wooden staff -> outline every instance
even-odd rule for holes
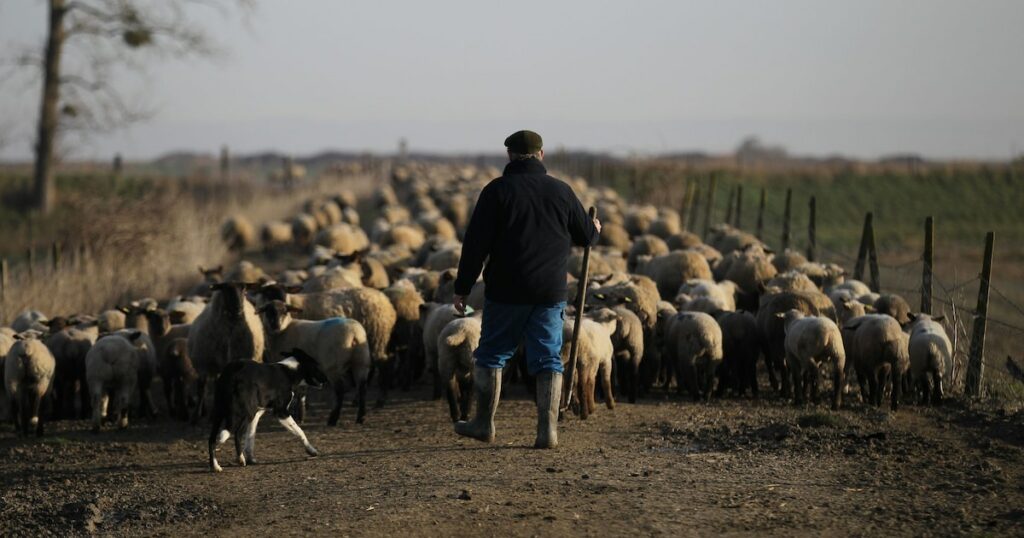
[[[571,403],[572,395],[576,390],[578,363],[578,343],[588,281],[591,246],[589,244],[584,248],[581,275],[578,281],[578,287],[574,327],[570,347],[570,352],[565,375],[570,381],[569,390],[562,392],[560,410],[566,410]],[[590,207],[588,214],[592,222],[596,215],[596,207]]]

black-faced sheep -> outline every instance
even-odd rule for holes
[[[60,418],[75,418],[75,396],[77,391],[80,404],[79,418],[90,415],[90,400],[86,378],[85,357],[98,336],[96,330],[85,330],[74,327],[59,328],[54,322],[59,318],[54,318],[50,323],[52,333],[45,337],[44,342],[53,355],[56,366],[53,380],[55,399],[55,415]]]
[[[720,372],[717,395],[721,396],[726,388],[731,388],[736,396],[744,396],[749,388],[753,397],[758,397],[759,390],[756,372],[758,359],[761,353],[762,346],[755,318],[751,313],[742,311],[734,312],[721,311],[713,314],[722,330],[723,363]]]
[[[198,377],[188,352],[188,340],[191,324],[172,324],[169,313],[161,309],[147,312],[147,318],[150,329],[150,336],[155,347],[156,362],[169,412],[172,416],[184,420],[188,418],[189,394]]]

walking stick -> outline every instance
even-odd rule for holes
[[[581,273],[578,283],[576,302],[575,322],[570,346],[570,350],[565,377],[569,379],[569,390],[562,392],[560,410],[566,410],[571,403],[572,396],[575,391],[577,383],[578,349],[578,341],[584,307],[589,274],[589,266],[591,247],[590,244],[584,248]],[[592,221],[596,216],[596,207],[590,207],[588,214]]]

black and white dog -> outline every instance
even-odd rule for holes
[[[212,425],[209,441],[209,461],[212,472],[222,471],[215,456],[216,447],[234,434],[236,451],[239,464],[255,463],[254,442],[257,424],[262,415],[269,409],[287,430],[299,438],[310,456],[318,455],[317,450],[311,445],[303,431],[290,415],[288,409],[297,387],[302,383],[319,388],[323,386],[328,380],[315,359],[298,348],[281,354],[286,358],[277,363],[263,364],[248,360],[233,361],[224,368],[216,382],[212,415]]]

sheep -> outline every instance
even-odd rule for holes
[[[628,251],[631,247],[631,243],[629,235],[625,228],[618,224],[603,222],[598,244],[612,247],[624,252]]]
[[[637,265],[638,258],[641,256],[661,256],[670,252],[668,247],[664,240],[656,236],[650,235],[642,235],[635,238],[628,252],[627,259],[627,268],[630,272],[634,271]]]
[[[40,414],[41,402],[50,390],[56,367],[55,359],[47,347],[39,340],[31,336],[26,338],[19,334],[14,337],[15,341],[6,354],[4,361],[4,383],[10,407],[9,408],[17,430],[23,435],[28,436],[31,427],[35,429],[35,435],[42,437],[44,430],[43,422]]]
[[[632,207],[628,208],[625,214],[625,220],[624,225],[631,236],[639,236],[647,233],[650,226],[651,222],[658,218],[657,209],[653,206],[648,205],[640,207]]]
[[[301,284],[301,289],[304,293],[323,292],[328,292],[337,290],[362,287],[362,268],[357,264],[353,265],[339,265],[330,268],[319,274],[312,276]]]
[[[792,309],[785,312],[776,313],[775,317],[784,320],[786,363],[790,372],[794,389],[794,405],[802,405],[809,392],[812,401],[817,402],[819,392],[820,368],[823,363],[831,363],[833,370],[833,393],[832,410],[838,410],[840,406],[844,387],[844,377],[846,356],[841,333],[834,321],[825,317],[815,316],[806,317],[800,310]]]
[[[899,322],[901,326],[907,326],[910,322],[910,307],[906,300],[901,296],[894,294],[883,294],[874,301],[873,306],[876,312],[880,314],[888,314]]]
[[[146,314],[154,347],[157,369],[160,375],[166,401],[171,415],[183,420],[187,419],[188,407],[187,394],[198,378],[188,351],[188,337],[191,323],[172,324],[169,312],[161,309],[155,309]]]
[[[776,275],[776,270],[765,253],[756,247],[739,253],[728,265],[723,274],[714,276],[719,280],[729,280],[736,283],[739,291],[737,295],[737,307],[749,311],[754,311],[757,307],[757,299],[764,284]],[[722,269],[721,265],[715,269]]]
[[[432,374],[434,380],[433,399],[439,399],[442,393],[444,385],[438,367],[438,339],[445,326],[450,322],[458,317],[458,313],[452,304],[429,302],[420,306],[421,329],[423,349],[427,371]]]
[[[401,273],[400,280],[411,282],[424,300],[432,300],[440,283],[442,272],[434,271],[430,271],[418,268],[409,268]]]
[[[257,282],[271,280],[270,276],[261,268],[255,264],[247,260],[243,260],[238,262],[234,268],[225,276],[225,280],[235,282]],[[157,306],[154,303],[153,307]]]
[[[654,280],[661,297],[666,298],[673,297],[685,281],[692,279],[711,279],[712,275],[710,267],[704,257],[694,251],[674,251],[669,253],[655,257],[639,256],[635,267],[635,272],[649,277]]]
[[[206,307],[206,303],[195,300],[189,300],[177,295],[176,297],[169,300],[165,308],[171,322],[175,324],[190,324],[199,316]]]
[[[866,305],[854,298],[850,296],[848,290],[839,290],[833,292],[829,296],[835,308],[837,318],[837,322],[841,325],[853,318],[875,312],[874,307]]]
[[[424,267],[429,259],[435,252],[452,249],[461,251],[461,242],[453,239],[446,239],[438,237],[431,237],[426,239],[416,252],[411,264],[417,267]],[[443,268],[435,270],[443,270],[448,268]],[[405,248],[408,249],[405,245],[401,245]]]
[[[430,253],[424,262],[423,267],[428,270],[437,271],[442,271],[448,269],[456,269],[460,263],[462,249],[461,244],[456,243],[455,245],[449,246]]]
[[[640,385],[640,369],[644,353],[644,341],[643,326],[638,316],[630,310],[622,306],[612,308],[602,308],[589,314],[590,318],[600,323],[615,322],[615,327],[611,336],[614,350],[614,368],[618,373],[618,381],[620,389],[626,391],[629,403],[635,403]]]
[[[97,325],[99,333],[107,333],[119,330],[125,328],[126,320],[125,313],[116,309],[111,309],[101,312],[97,317]]]
[[[588,273],[591,278],[597,276],[610,275],[616,271],[607,260],[596,251],[592,251],[590,255]],[[581,275],[582,269],[583,249],[579,248],[574,248],[568,260],[568,270],[569,274],[578,279]]]
[[[302,311],[297,315],[302,319],[319,320],[335,317],[349,317],[356,320],[364,327],[374,368],[379,369],[379,394],[376,404],[378,408],[383,406],[387,398],[387,391],[390,386],[394,364],[390,359],[389,346],[391,337],[397,318],[395,310],[387,296],[379,290],[368,288],[353,288],[320,293],[299,293],[293,288],[288,288],[275,284],[260,287],[259,292],[264,301],[279,300]]]
[[[421,215],[416,221],[428,237],[436,237],[449,240],[455,240],[457,236],[455,227],[450,220],[440,215],[435,213],[436,216]]]
[[[136,385],[139,398],[139,411],[141,416],[152,417],[156,416],[157,410],[150,391],[153,379],[158,369],[156,349],[152,339],[147,332],[143,332],[131,329],[123,329],[110,334],[128,339],[133,342],[138,351],[138,360],[137,371],[138,377]],[[134,338],[134,332],[141,332],[140,336]]]
[[[418,227],[407,224],[398,224],[390,227],[382,236],[378,238],[378,242],[381,247],[385,247],[397,244],[401,244],[406,246],[413,250],[418,249],[426,241],[426,236],[422,230]]]
[[[335,402],[327,422],[330,427],[337,424],[344,399],[346,375],[350,377],[357,391],[357,423],[362,424],[366,413],[366,388],[371,366],[371,361],[366,332],[362,325],[356,320],[337,317],[316,321],[293,319],[291,314],[297,313],[301,310],[275,299],[259,309],[268,336],[267,357],[275,357],[292,349],[299,349],[316,357],[317,363],[334,390]],[[305,395],[299,398],[298,422],[304,417]]]
[[[238,214],[228,217],[222,224],[220,231],[221,239],[231,251],[243,251],[255,245],[256,241],[256,231],[249,219],[242,215]]]
[[[867,395],[867,400],[880,407],[885,386],[890,377],[892,382],[891,399],[891,409],[895,412],[898,408],[902,377],[909,368],[909,336],[903,332],[898,321],[886,314],[869,314],[849,320],[842,328],[847,352],[854,364],[862,395]]]
[[[75,327],[60,328],[58,321],[63,318],[54,318],[50,323],[51,332],[43,341],[55,359],[55,369],[53,381],[55,397],[55,415],[59,418],[73,418],[75,414],[75,392],[79,392],[80,416],[84,418],[90,415],[90,401],[86,376],[85,357],[99,335],[95,330],[85,330]]]
[[[437,360],[438,376],[446,386],[446,394],[451,420],[455,422],[468,420],[470,410],[473,381],[472,375],[474,367],[473,354],[479,344],[482,324],[480,317],[462,317],[450,321],[441,331],[437,338]]]
[[[307,213],[301,213],[292,217],[291,224],[291,233],[295,244],[301,247],[309,246],[313,241],[319,228],[316,220],[314,216]]]
[[[223,471],[215,456],[216,447],[227,440],[234,432],[236,453],[239,464],[256,463],[254,452],[255,433],[260,418],[268,408],[286,429],[301,440],[308,456],[315,456],[319,454],[290,415],[288,409],[298,386],[302,383],[318,388],[327,382],[326,375],[321,370],[316,359],[297,349],[285,354],[285,359],[273,364],[263,364],[250,360],[233,361],[225,367],[215,386],[214,404],[211,416],[211,432],[208,439],[208,453],[211,472]]]
[[[706,304],[710,306],[708,310],[700,310],[710,314],[716,311],[735,311],[736,307],[735,299],[736,285],[730,281],[724,281],[717,283],[709,279],[687,279],[679,288],[675,295],[686,294],[692,302],[698,298],[707,298]],[[684,304],[682,310],[694,311],[696,306],[704,303],[695,303],[691,305]]]
[[[859,298],[872,293],[869,287],[861,281],[849,279],[841,283],[826,289],[830,295],[834,292],[842,290],[847,290],[852,298]]]
[[[190,289],[186,294],[190,296],[197,296],[208,297],[211,292],[209,285],[223,281],[223,265],[212,268],[204,268],[202,265],[198,267],[199,272],[203,277],[203,281]]]
[[[700,312],[680,312],[673,317],[668,326],[665,343],[665,358],[672,363],[676,373],[679,391],[682,391],[684,383],[695,401],[701,400],[702,395],[705,401],[710,401],[716,372],[723,359],[722,332],[720,327],[712,316]]]
[[[748,250],[751,247],[763,247],[764,244],[754,235],[744,231],[734,228],[727,224],[719,224],[712,228],[709,239],[707,243],[719,251],[725,253]]]
[[[452,303],[454,298],[454,283],[457,273],[455,270],[446,270],[441,273],[439,280],[438,286],[431,300],[434,302],[445,303]],[[485,303],[485,284],[482,280],[478,280],[472,287],[469,295],[466,299],[466,304],[471,307],[478,310],[483,308]]]
[[[598,375],[600,375],[606,407],[614,410],[615,404],[612,389],[611,379],[613,364],[614,348],[611,337],[615,329],[615,321],[600,322],[584,317],[581,321],[581,329],[578,337],[576,381],[576,396],[581,419],[585,419],[595,411],[595,393]],[[563,365],[568,363],[573,331],[576,322],[570,318],[563,325],[563,343],[561,351],[561,358]],[[563,390],[568,390],[571,380],[563,377]]]
[[[943,386],[947,373],[952,372],[953,358],[951,341],[940,323],[944,316],[934,317],[924,314],[911,314],[910,323],[906,329],[909,334],[909,352],[911,384],[919,396],[921,403],[940,404],[943,397]]]
[[[645,393],[656,380],[657,369],[660,364],[659,352],[654,342],[654,330],[657,320],[659,295],[655,282],[648,277],[639,275],[632,275],[626,281],[587,290],[587,303],[597,307],[602,306],[613,307],[621,305],[635,313],[644,326],[644,355],[641,365],[642,373],[641,388]]]
[[[736,312],[720,311],[713,314],[722,331],[723,360],[720,372],[717,396],[723,395],[726,388],[731,387],[735,395],[744,396],[749,388],[753,397],[758,398],[759,391],[756,373],[758,359],[761,353],[761,342],[755,317],[751,313],[742,311]]]
[[[828,297],[819,292],[785,291],[775,290],[762,296],[756,318],[764,353],[769,380],[773,390],[780,390],[784,397],[790,397],[790,381],[784,359],[785,355],[785,334],[783,321],[774,315],[792,309],[797,309],[807,315],[824,316],[836,321],[835,309]],[[781,376],[781,387],[776,374]]]
[[[327,247],[341,254],[348,254],[366,249],[371,245],[365,232],[361,229],[355,226],[345,223],[340,223],[331,226],[319,231],[315,238],[315,244]]]
[[[47,316],[41,312],[34,310],[28,310],[18,314],[10,324],[10,328],[17,333],[21,333],[29,330],[33,330],[44,333],[48,330],[44,322],[48,320]]]
[[[805,274],[819,288],[828,289],[838,285],[845,281],[845,269],[836,264],[830,263],[807,262],[794,268],[795,271]]]
[[[382,291],[388,297],[396,311],[396,321],[390,342],[390,347],[396,358],[397,362],[396,368],[399,384],[403,390],[408,390],[413,380],[419,378],[425,366],[424,362],[420,318],[420,307],[425,302],[423,298],[410,280],[401,279]]]
[[[271,221],[264,224],[261,228],[260,236],[264,249],[272,249],[286,247],[293,244],[293,229],[290,223],[281,221]]]
[[[224,282],[212,285],[213,295],[207,307],[191,325],[188,335],[188,353],[199,376],[196,384],[199,398],[192,420],[197,422],[204,404],[207,379],[217,376],[229,361],[239,359],[262,360],[264,349],[264,330],[254,307],[245,296],[244,290],[254,288],[253,284],[237,282]]]
[[[778,273],[784,273],[795,269],[807,263],[807,259],[802,253],[790,248],[785,248],[783,252],[773,257],[772,262]]]
[[[698,235],[688,231],[683,230],[670,235],[664,238],[667,246],[671,250],[684,250],[699,247],[703,244]],[[604,228],[602,228],[602,235],[604,232]],[[718,257],[722,257],[719,253]]]
[[[144,355],[146,351],[136,347],[136,341],[144,334],[137,330],[129,330],[128,334],[106,336],[97,340],[86,356],[86,377],[92,402],[93,421],[92,430],[95,433],[100,431],[102,420],[108,416],[118,415],[118,427],[123,429],[128,427],[128,415],[132,396],[138,385],[140,365],[147,360]],[[113,395],[112,408],[108,409]]]

